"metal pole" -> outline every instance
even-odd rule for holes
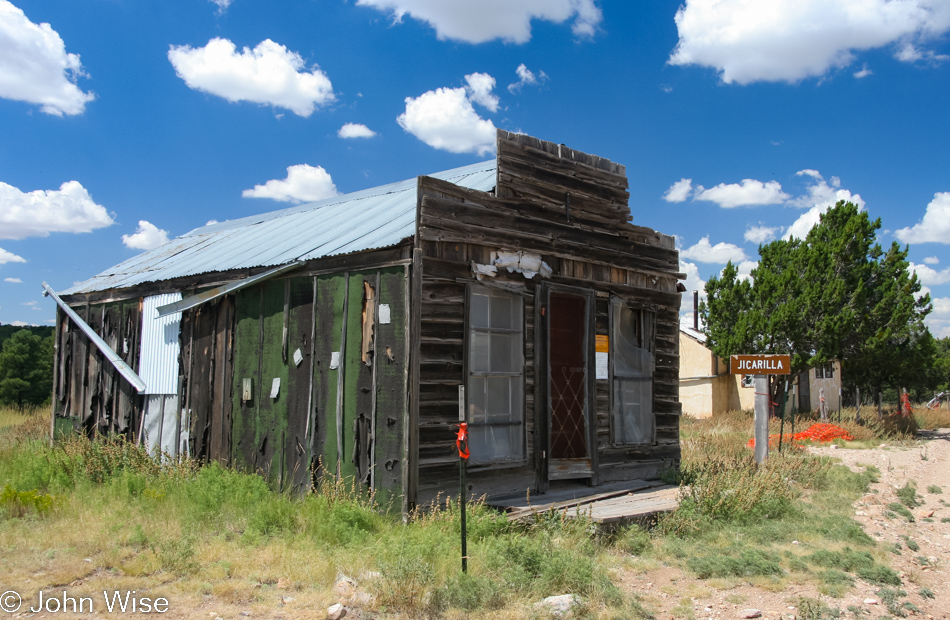
[[[861,418],[860,417],[861,400],[860,393],[860,388],[856,386],[856,417],[855,419],[856,423],[860,423]]]
[[[789,382],[786,378],[785,383],[785,388],[783,392],[781,408],[781,420],[779,438],[779,445],[778,447],[780,453],[782,449],[785,418],[787,398],[788,394]]]
[[[768,420],[770,399],[769,388],[769,380],[767,375],[756,375],[754,381],[755,389],[754,432],[755,439],[754,456],[756,464],[763,464],[768,454]]]
[[[467,548],[466,497],[467,493],[466,486],[466,458],[460,450],[459,455],[460,489],[460,518],[461,540],[461,561],[462,573],[467,572]],[[459,408],[460,440],[462,435],[465,431],[465,389],[464,385],[459,385]],[[466,436],[466,450],[468,449]]]

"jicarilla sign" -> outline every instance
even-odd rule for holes
[[[767,374],[790,374],[791,370],[791,356],[786,354],[781,355],[733,355],[730,359],[730,372],[733,374],[744,374],[748,375]]]

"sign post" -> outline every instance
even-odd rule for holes
[[[733,355],[730,359],[730,373],[735,374],[755,375],[755,402],[754,435],[755,440],[754,455],[756,464],[761,464],[766,460],[768,453],[768,425],[770,410],[771,398],[768,375],[789,375],[791,368],[791,355]]]
[[[460,487],[460,496],[459,500],[460,506],[461,550],[461,566],[463,572],[467,572],[467,534],[466,511],[466,462],[470,455],[468,447],[468,426],[465,420],[465,386],[459,385],[459,429],[456,442],[459,455]]]

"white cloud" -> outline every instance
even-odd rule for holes
[[[347,123],[342,126],[338,132],[338,137],[346,139],[355,138],[369,138],[378,135],[373,130],[369,129],[366,125],[354,123]]]
[[[572,29],[576,37],[590,37],[594,35],[602,19],[602,12],[593,0],[455,0],[448,2],[441,0],[357,0],[357,5],[372,7],[381,11],[389,12],[394,23],[400,23],[406,14],[435,28],[439,40],[453,39],[473,43],[481,43],[496,39],[514,43],[524,43],[531,39],[531,20],[536,19],[558,23],[574,18]]]
[[[470,100],[484,107],[492,112],[497,112],[499,105],[499,98],[491,92],[496,84],[495,78],[486,73],[479,73],[477,72],[464,76],[467,83],[466,91]]]
[[[269,39],[262,41],[253,50],[245,47],[239,52],[230,40],[213,37],[205,47],[171,46],[167,56],[178,74],[190,88],[222,97],[231,102],[247,101],[287,109],[300,116],[309,117],[316,107],[331,103],[335,98],[330,80],[317,66],[308,67],[300,55]]]
[[[406,97],[406,111],[398,117],[397,121],[402,128],[432,147],[455,153],[475,152],[479,154],[490,152],[495,149],[496,129],[493,123],[478,116],[467,96],[464,88],[441,88],[421,94],[418,98]]]
[[[682,282],[686,289],[682,295],[681,312],[686,313],[692,313],[693,309],[693,291],[699,291],[700,302],[706,298],[705,288],[706,282],[701,279],[697,265],[693,263],[680,260],[679,265],[679,271],[686,274],[687,278]]]
[[[38,190],[26,193],[8,184],[0,182],[0,239],[20,239],[31,236],[47,236],[51,232],[65,232],[82,233],[109,226],[114,223],[113,219],[104,207],[95,203],[85,188],[78,181],[69,181],[62,184],[59,190]]]
[[[742,260],[736,266],[738,274],[737,276],[738,280],[752,280],[751,272],[758,266],[758,261]]]
[[[910,43],[906,43],[895,52],[894,57],[898,60],[903,62],[912,63],[919,61],[926,61],[935,65],[950,59],[950,56],[937,54],[931,50],[926,50],[922,51]]]
[[[723,264],[729,261],[734,263],[738,263],[745,260],[746,256],[743,250],[737,246],[733,244],[721,242],[714,245],[710,244],[708,235],[701,239],[698,243],[686,249],[680,251],[681,257],[690,259],[705,263],[714,263]]]
[[[940,261],[938,257],[934,256],[930,256],[932,257],[927,257],[923,259],[924,264],[933,265],[939,264]]]
[[[508,85],[507,89],[512,93],[517,93],[524,85],[536,85],[545,83],[548,78],[547,74],[542,70],[536,74],[527,68],[526,64],[522,63],[516,68],[516,74],[520,80]]]
[[[12,326],[19,327],[25,327],[30,326],[30,324],[26,322],[17,320],[15,321],[10,322],[11,327]]]
[[[122,240],[123,244],[130,248],[144,250],[149,250],[154,249],[163,245],[169,241],[168,233],[166,230],[160,229],[151,223],[145,220],[139,220],[136,232],[131,235],[122,235]]]
[[[852,194],[849,190],[840,188],[840,180],[836,177],[832,177],[830,186],[818,171],[808,169],[797,172],[797,176],[809,176],[816,180],[808,189],[808,193],[788,202],[789,205],[808,208],[786,231],[782,238],[787,240],[792,237],[804,239],[813,226],[819,223],[820,216],[839,201],[851,202],[857,206],[859,210],[863,210],[865,203],[859,194]]]
[[[26,302],[22,302],[21,306],[22,305],[29,306],[34,306],[38,305],[38,302],[34,300],[32,301]]]
[[[751,179],[744,179],[738,184],[728,184],[722,183],[710,189],[706,189],[701,186],[696,188],[694,200],[708,201],[713,202],[724,208],[731,208],[743,206],[781,204],[791,197],[782,191],[781,184],[776,181],[763,182]]]
[[[17,263],[23,263],[28,262],[24,258],[1,248],[0,249],[0,265],[16,262]]]
[[[904,243],[923,243],[927,242],[950,243],[950,192],[939,192],[934,194],[934,199],[928,204],[922,220],[912,227],[900,229],[895,232],[895,236]]]
[[[75,81],[84,74],[79,55],[66,52],[64,42],[58,33],[47,23],[35,24],[26,17],[23,11],[6,0],[0,0],[0,97],[39,104],[43,112],[56,116],[81,114],[85,108],[85,104],[95,98],[94,94],[84,92],[76,86]]]
[[[874,73],[868,67],[867,63],[864,63],[861,70],[853,73],[853,76],[858,79],[861,79],[868,76],[872,75]]]
[[[775,239],[776,234],[780,229],[777,227],[769,227],[762,225],[758,225],[756,226],[751,226],[744,232],[744,239],[749,242],[758,244],[762,244]]]
[[[849,190],[840,188],[841,183],[838,177],[832,176],[829,184],[817,170],[805,169],[796,173],[797,176],[806,176],[815,180],[808,188],[808,193],[789,201],[788,205],[806,208],[823,207],[822,212],[840,201],[852,202],[863,210],[865,203],[859,194],[852,194]]]
[[[950,337],[950,298],[946,297],[940,298],[932,298],[933,311],[926,317],[924,321],[934,336],[938,338]]]
[[[908,269],[911,273],[916,273],[919,281],[924,285],[929,286],[935,286],[950,283],[950,268],[943,269],[942,271],[938,271],[926,265],[917,265],[910,261]]]
[[[9,277],[4,279],[5,282],[12,283],[22,283],[22,279],[18,278]],[[1,249],[0,249],[1,252],[3,250]]]
[[[795,82],[812,77],[820,77],[853,63],[854,52],[896,45],[922,44],[950,30],[950,5],[942,0],[784,0],[686,0],[675,15],[679,40],[668,62],[674,65],[697,65],[717,69],[723,82],[745,84],[757,81]]]
[[[314,167],[306,164],[300,164],[287,167],[287,178],[280,180],[270,180],[262,185],[257,185],[252,189],[244,190],[241,196],[255,198],[268,198],[279,201],[296,203],[316,201],[333,197],[339,194],[330,174],[321,166]]]
[[[218,11],[222,13],[228,8],[232,1],[233,0],[209,0],[218,6]]]
[[[692,183],[691,179],[685,178],[681,178],[681,180],[675,182],[663,196],[663,199],[668,202],[677,203],[685,202],[692,190]]]

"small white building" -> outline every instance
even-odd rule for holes
[[[753,409],[755,394],[751,375],[730,375],[728,360],[717,357],[706,346],[706,335],[684,322],[680,326],[679,398],[684,414],[699,418],[705,418],[732,410]],[[790,412],[797,402],[799,411],[804,410],[819,411],[823,397],[828,413],[837,411],[840,405],[841,364],[836,360],[826,365],[813,368],[794,376],[790,383],[790,392],[785,410]]]

